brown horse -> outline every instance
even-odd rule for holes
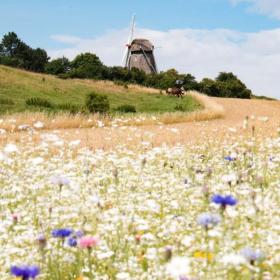
[[[183,98],[184,94],[184,90],[181,88],[168,88],[166,91],[166,93],[170,96],[177,96],[179,99],[180,97]]]

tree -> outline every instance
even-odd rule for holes
[[[159,88],[164,89],[166,89],[174,86],[176,82],[176,80],[179,80],[181,78],[177,70],[173,69],[170,69],[165,72],[162,72],[158,75],[160,75]]]
[[[99,57],[94,54],[90,53],[83,53],[76,56],[76,57],[72,62],[71,64],[73,68],[77,68],[76,69],[85,65],[89,65],[101,66],[99,67],[104,66],[99,58]]]
[[[230,72],[229,73],[225,72],[221,72],[216,79],[216,81],[221,92],[223,96],[228,97],[246,98],[250,99],[252,96],[252,92],[246,86],[237,76]]]
[[[25,47],[22,41],[18,38],[17,34],[13,32],[9,32],[9,33],[4,35],[1,44],[1,49],[0,47],[1,52],[1,56],[8,56],[12,57],[17,55],[19,53],[19,49],[23,47]]]
[[[221,96],[220,88],[218,86],[216,81],[211,79],[205,78],[199,83],[199,87],[200,91],[210,96]]]
[[[64,74],[70,71],[70,61],[66,57],[62,57],[62,58],[55,59],[51,61],[46,64],[45,69],[46,73],[55,75]]]
[[[9,32],[8,34],[4,35],[2,41],[0,45],[0,63],[33,71],[38,72],[43,72],[45,65],[49,59],[45,50],[39,48],[33,49],[26,44],[18,38],[17,34],[13,32]]]
[[[45,66],[47,63],[49,59],[49,58],[46,51],[40,48],[38,48],[36,49],[31,51],[31,62],[28,69],[29,70],[37,72],[44,72],[45,70]]]
[[[87,53],[86,53],[78,55],[71,63],[71,66],[72,70],[70,75],[73,77],[82,78],[87,78],[100,79],[104,78],[107,69],[106,68],[100,60],[95,54]]]
[[[110,80],[117,81],[127,82],[130,81],[131,77],[130,71],[126,68],[115,66],[113,67],[108,67],[108,74],[107,78]]]
[[[134,83],[142,85],[144,84],[146,77],[146,75],[144,71],[136,68],[132,68],[130,72],[130,80],[133,84]]]
[[[8,32],[10,33],[4,35],[2,41],[0,45],[0,58],[1,63],[8,65],[8,66],[23,67],[24,63],[24,61],[23,54],[27,52],[27,47],[18,37],[14,32]]]
[[[223,97],[242,98],[246,98],[250,99],[252,95],[252,94],[251,90],[247,89],[246,85],[239,80],[237,76],[232,73],[222,72],[217,76],[218,77],[214,80],[208,79],[204,79],[199,83],[200,91],[208,95],[213,96]]]
[[[184,74],[186,75],[182,75],[183,86],[185,89],[186,90],[199,90],[199,85],[195,78],[195,77],[190,74]]]
[[[222,82],[226,82],[234,80],[238,80],[237,76],[236,76],[231,72],[220,72],[216,79],[216,81]]]
[[[150,74],[146,76],[146,78],[145,85],[148,86],[157,88],[162,89],[166,89],[174,86],[176,81],[177,80],[182,78],[182,76],[174,69],[170,69],[165,72],[161,72],[158,74]]]

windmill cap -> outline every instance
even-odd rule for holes
[[[154,50],[154,46],[149,40],[145,39],[134,39],[131,44],[131,46],[130,48],[132,52],[135,51],[142,51],[140,50],[148,51],[152,51]]]

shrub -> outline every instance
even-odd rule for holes
[[[136,113],[136,110],[135,106],[127,104],[125,104],[118,106],[116,109],[116,111],[124,113]]]
[[[178,104],[174,107],[175,111],[179,111],[183,112],[187,110],[184,108],[185,107],[180,104]]]
[[[98,94],[93,92],[89,94],[86,99],[86,107],[90,113],[103,113],[103,114],[108,112],[110,108],[110,106],[108,98],[106,95]]]
[[[13,100],[12,99],[4,98],[0,98],[0,104],[3,105],[14,105],[15,104]]]
[[[45,71],[46,73],[56,75],[67,73],[70,69],[70,62],[67,58],[63,57],[51,61],[46,64]]]
[[[41,107],[46,108],[53,108],[54,106],[51,102],[43,98],[36,97],[32,97],[32,98],[27,99],[25,103],[26,103],[27,106]]]
[[[80,106],[67,102],[69,103],[60,104],[55,107],[59,110],[65,111],[69,111],[72,114],[76,114],[82,111],[82,107],[81,109]]]

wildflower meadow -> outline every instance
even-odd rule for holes
[[[104,280],[152,279],[169,280],[242,279],[247,280],[280,279],[280,138],[263,138],[259,141],[253,137],[225,137],[220,143],[212,139],[202,144],[153,147],[147,143],[134,150],[121,146],[110,151],[96,150],[63,142],[56,137],[54,142],[43,137],[36,146],[31,140],[24,143],[5,143],[0,151],[0,185],[1,189],[0,218],[0,279],[75,280],[97,279]]]

